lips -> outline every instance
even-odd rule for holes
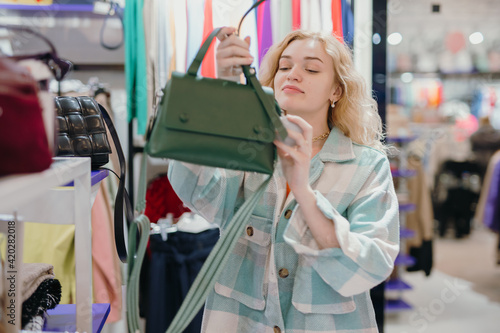
[[[295,93],[304,93],[304,91],[303,91],[297,87],[292,85],[287,85],[282,88],[282,89],[284,92]]]

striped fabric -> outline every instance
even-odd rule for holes
[[[286,183],[279,161],[267,190],[248,222],[246,231],[241,237],[225,269],[207,300],[202,332],[277,332],[297,333],[316,332],[378,332],[368,290],[386,279],[391,272],[399,247],[398,205],[387,158],[375,149],[355,144],[334,127],[321,152],[311,160],[310,183],[315,192],[319,209],[334,223],[341,248],[319,249],[306,224],[300,207],[295,201],[292,192],[286,199]],[[219,224],[223,234],[225,224],[247,196],[253,193],[264,180],[266,175],[205,167],[172,161],[169,170],[169,177],[173,187],[185,204],[208,220]]]

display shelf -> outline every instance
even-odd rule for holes
[[[391,173],[394,178],[399,177],[401,177],[406,178],[415,176],[417,172],[415,171],[417,170],[408,170],[394,169],[396,170],[391,170]]]
[[[387,281],[386,280],[385,289],[388,290],[411,290],[412,288],[411,286],[402,280],[398,278],[394,278]]]
[[[415,265],[416,261],[412,256],[405,254],[401,253],[396,257],[395,264],[396,265],[410,266]]]
[[[387,299],[386,301],[385,312],[387,313],[391,313],[398,312],[404,310],[411,310],[412,306],[401,299]]]
[[[386,141],[389,143],[407,143],[412,141],[416,139],[416,137],[414,136],[393,136],[391,137],[386,137]]]
[[[67,11],[88,12],[92,12],[94,6],[91,4],[63,4],[41,5],[32,5],[10,4],[0,4],[0,9],[18,10],[33,11]]]
[[[16,277],[16,291],[20,289],[17,267],[22,263],[23,251],[24,227],[24,221],[41,223],[58,224],[75,224],[75,265],[76,287],[76,327],[79,332],[91,332],[92,326],[92,269],[91,236],[91,206],[93,195],[97,190],[98,184],[91,186],[90,158],[74,157],[59,157],[54,159],[49,169],[36,173],[21,175],[13,175],[0,178],[0,213],[7,217],[1,224],[2,231],[15,232],[16,239],[14,268],[8,267]],[[12,297],[15,303],[15,313],[21,313],[20,291]],[[16,332],[20,327],[20,315],[15,318],[15,325],[9,325],[9,332]],[[73,187],[63,186],[73,182]],[[13,230],[10,225],[15,225]]]
[[[47,311],[47,317],[46,315],[43,331],[46,332],[72,332],[76,331],[75,319],[76,315],[76,304],[59,304],[53,309]],[[110,311],[110,304],[106,303],[97,303],[92,305],[92,333],[100,333],[105,323]]]
[[[400,231],[400,237],[403,238],[410,238],[414,237],[415,233],[413,230],[405,228],[401,228]]]
[[[93,186],[97,185],[109,175],[109,171],[105,169],[101,170],[97,170],[91,171],[91,186]],[[74,186],[74,182],[73,181],[63,186],[71,187]]]
[[[402,212],[410,212],[415,210],[416,209],[416,205],[412,203],[400,203],[399,206],[399,211]]]

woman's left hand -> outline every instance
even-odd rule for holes
[[[288,129],[288,135],[295,140],[296,144],[295,146],[289,146],[275,138],[274,143],[277,147],[277,151],[282,163],[283,172],[290,188],[296,198],[298,193],[305,193],[305,191],[309,186],[309,179],[310,163],[312,156],[312,126],[299,116],[287,115],[288,120],[301,128],[302,133]]]

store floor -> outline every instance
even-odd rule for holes
[[[403,277],[414,289],[402,292],[402,298],[413,306],[412,310],[386,315],[385,324],[385,333],[441,333],[445,332],[464,333],[468,332],[491,333],[500,333],[500,266],[496,265],[496,249],[497,236],[481,227],[476,227],[469,236],[461,239],[455,239],[451,237],[439,238],[434,239],[434,266],[430,276],[426,277],[423,272],[404,273]]]

